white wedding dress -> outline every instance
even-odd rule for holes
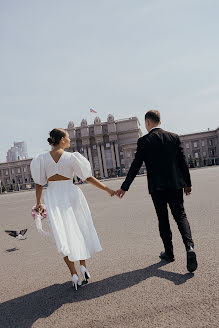
[[[55,240],[58,251],[63,257],[68,256],[70,261],[84,260],[90,258],[93,254],[102,250],[93,222],[87,202],[83,193],[80,188],[73,184],[73,177],[75,173],[81,180],[85,180],[92,175],[91,167],[89,161],[83,156],[77,152],[72,153],[64,152],[57,163],[53,159],[49,152],[40,155],[36,158],[32,160],[30,168],[33,179],[36,184],[45,185],[50,176],[57,174],[70,178],[70,180],[52,181],[48,181],[48,186],[44,194],[44,202],[46,206],[49,224]]]

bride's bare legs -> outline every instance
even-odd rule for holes
[[[80,260],[80,265],[83,265],[86,269],[86,261],[84,260]]]
[[[74,265],[74,262],[71,262],[68,258],[68,256],[67,256],[63,258],[65,259],[64,260],[68,267],[70,271],[72,276],[74,275],[72,274],[77,274],[77,272]]]

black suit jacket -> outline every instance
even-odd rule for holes
[[[178,135],[164,130],[160,128],[156,128],[151,130],[148,134],[138,139],[137,146],[137,151],[126,178],[121,187],[122,190],[127,191],[137,174],[144,161],[147,170],[148,186],[149,192],[150,194],[158,190],[174,190],[186,187],[186,186],[190,187],[191,183],[190,174],[181,143]]]

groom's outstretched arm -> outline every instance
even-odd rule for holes
[[[129,170],[126,178],[121,187],[121,190],[126,191],[128,191],[130,186],[140,169],[143,163],[144,155],[144,151],[143,142],[142,138],[139,138],[137,144],[137,149],[134,160],[133,161]]]

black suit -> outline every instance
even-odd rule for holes
[[[144,162],[147,170],[148,186],[157,214],[159,222],[160,235],[163,241],[166,253],[173,254],[172,235],[170,228],[168,216],[167,204],[169,204],[172,213],[180,231],[186,248],[190,246],[194,246],[192,239],[190,227],[184,210],[183,201],[183,188],[191,186],[190,174],[181,143],[178,135],[165,131],[159,127],[151,130],[148,134],[138,139],[137,152],[124,182],[121,187],[122,190],[127,191],[138,172]]]

